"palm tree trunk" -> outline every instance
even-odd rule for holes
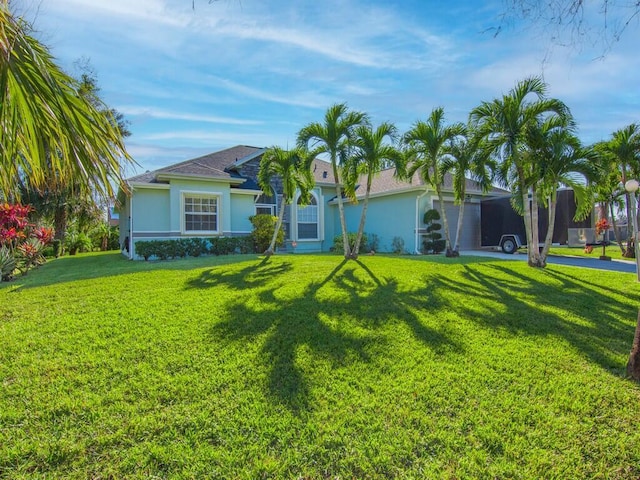
[[[546,264],[540,255],[539,244],[539,227],[538,223],[539,219],[537,192],[534,185],[532,189],[532,195],[530,211],[531,223],[531,233],[532,241],[531,248],[529,251],[530,255],[529,259],[529,263],[531,266],[544,268]]]
[[[551,194],[549,201],[548,216],[548,225],[546,234],[545,241],[541,255],[541,259],[546,265],[546,259],[550,248],[552,243],[554,230],[555,226],[555,215],[557,207],[557,193],[554,188],[554,190]]]
[[[459,207],[459,212],[456,231],[455,244],[453,249],[455,256],[459,256],[460,241],[463,222],[464,208],[464,195],[462,195],[462,200]]]
[[[436,190],[439,200],[443,225],[445,236],[446,245],[445,246],[445,255],[448,257],[457,256],[453,254],[451,241],[449,231],[448,221],[445,208],[444,199],[440,187],[437,187]]]
[[[531,251],[533,242],[532,237],[532,227],[531,229],[532,222],[531,207],[528,196],[528,191],[522,183],[520,187],[524,209],[524,218],[525,230],[527,245],[527,252],[529,265],[531,265],[532,260]]]
[[[340,185],[340,179],[338,174],[338,170],[336,162],[335,155],[332,159],[332,166],[334,177],[338,206],[340,223],[341,225],[343,240],[344,258],[349,259],[351,254],[348,238],[348,234],[346,225],[346,221],[344,212],[344,208],[342,196],[342,189]]]
[[[640,381],[640,308],[638,314],[637,321],[632,348],[630,354],[629,360],[627,366],[627,374],[636,381]]]
[[[358,231],[353,251],[351,253],[351,259],[357,259],[358,257],[360,245],[362,238],[365,224],[369,198],[371,186],[371,180],[368,179],[367,185],[367,189],[365,195]]]
[[[610,210],[610,213],[616,241],[620,249],[623,255],[625,251],[620,236],[619,228],[615,219],[614,209],[613,207],[613,203],[609,203],[607,208]]]
[[[284,215],[284,211],[286,206],[286,199],[284,195],[282,197],[282,202],[281,207],[278,213],[278,216],[273,236],[272,237],[271,242],[268,249],[263,253],[268,256],[275,254],[275,246],[278,234],[282,225]]]

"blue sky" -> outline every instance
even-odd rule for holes
[[[104,100],[128,118],[132,135],[127,141],[127,149],[140,165],[129,176],[239,144],[257,146],[294,145],[297,131],[308,122],[320,121],[327,107],[336,102],[347,102],[351,108],[368,112],[375,124],[391,120],[404,132],[417,120],[426,118],[435,106],[444,107],[448,121],[466,121],[470,108],[507,92],[520,78],[541,74],[549,85],[549,94],[568,103],[579,125],[581,138],[588,143],[607,138],[615,130],[640,119],[640,55],[640,26],[631,24],[620,41],[606,51],[596,35],[569,49],[549,40],[550,30],[516,22],[502,23],[503,1],[335,1],[195,0],[195,11],[190,0],[21,0],[18,12],[35,24],[40,39],[48,45],[61,66],[73,74],[73,61],[86,56],[97,73]],[[494,37],[495,26],[505,27]],[[569,35],[558,42],[570,41]]]

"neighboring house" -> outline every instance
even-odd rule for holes
[[[135,258],[135,242],[188,237],[238,236],[251,234],[252,226],[248,217],[261,213],[278,214],[280,183],[275,181],[271,192],[262,192],[257,184],[257,174],[264,149],[250,146],[237,146],[130,178],[126,181],[130,190],[128,197],[121,195],[120,220],[120,242],[129,258]],[[428,190],[417,176],[412,182],[397,181],[392,170],[385,170],[375,179],[370,198],[365,233],[378,235],[380,251],[391,251],[394,236],[402,238],[409,253],[420,253],[424,228],[422,218],[426,210],[434,207],[439,208],[436,193]],[[286,250],[301,252],[330,251],[335,236],[341,234],[331,164],[316,158],[312,167],[316,182],[309,205],[298,205],[298,199],[285,212]],[[482,195],[475,182],[468,181],[464,221],[465,229],[462,248],[480,248],[480,213],[479,202]],[[349,232],[357,230],[363,202],[346,202],[345,210]],[[445,183],[446,205],[451,231],[454,236],[458,207],[454,205],[449,176]],[[364,195],[363,184],[355,193]]]

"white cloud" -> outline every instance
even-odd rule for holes
[[[132,106],[127,105],[118,107],[118,111],[126,115],[150,117],[152,118],[194,122],[215,123],[234,125],[259,125],[264,123],[263,121],[249,120],[226,117],[222,117],[198,114],[170,111],[154,107]]]

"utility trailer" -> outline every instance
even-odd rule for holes
[[[511,197],[501,197],[488,199],[481,201],[481,247],[499,247],[505,253],[512,254],[522,247],[526,247],[526,232],[524,222],[524,218],[516,213],[511,204]],[[570,188],[558,191],[554,233],[553,234],[552,243],[562,245],[568,245],[570,229],[591,229],[593,221],[591,215],[584,220],[577,222],[573,220],[576,212],[576,207],[574,193]],[[538,214],[539,241],[544,243],[548,224],[548,212],[546,208],[539,207]]]

